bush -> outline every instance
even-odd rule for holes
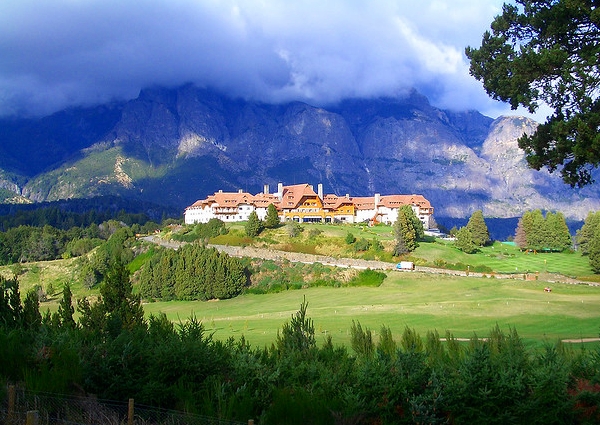
[[[346,244],[350,245],[356,242],[356,238],[351,232],[347,232],[345,239]]]
[[[357,240],[354,245],[354,250],[357,252],[370,250],[369,249],[371,245],[370,242],[366,239],[364,238],[360,238],[362,239]]]
[[[385,273],[373,270],[366,268],[368,269],[363,270],[350,280],[349,283],[350,286],[370,286],[377,287],[381,285],[387,276]]]

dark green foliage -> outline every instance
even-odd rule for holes
[[[372,338],[372,334],[371,330],[367,328],[363,329],[361,325],[357,320],[356,324],[352,319],[351,336],[351,346],[358,358],[365,359],[371,358],[374,352],[374,343]]]
[[[189,227],[189,231],[173,234],[173,239],[178,241],[191,242],[198,240],[206,240],[221,235],[227,234],[227,230],[224,222],[216,218],[212,218],[206,223],[197,223]]]
[[[148,261],[144,265],[141,269],[139,278],[141,295],[145,298],[154,299],[172,299],[195,300],[222,299],[231,298],[239,295],[248,282],[249,272],[240,260],[224,253],[220,253],[214,248],[208,249],[198,244],[183,245],[180,250],[161,250]]]
[[[0,326],[3,326],[9,329],[18,327],[22,322],[23,307],[21,303],[18,280],[15,278],[11,279],[7,279],[0,275]]]
[[[356,242],[356,238],[353,233],[349,232],[347,232],[345,239],[346,244],[350,245]]]
[[[61,301],[59,303],[58,310],[57,315],[58,313],[59,322],[63,327],[68,328],[74,328],[76,324],[73,317],[75,310],[72,304],[72,294],[70,286],[67,282],[63,289]]]
[[[348,282],[349,286],[368,286],[377,287],[381,285],[387,276],[385,273],[374,270],[366,269],[361,271],[354,277]]]
[[[113,313],[121,310],[116,294],[131,297],[124,282],[125,272],[116,270],[109,273],[113,291],[105,291],[100,303],[91,305],[83,299],[80,326],[73,327],[62,320],[54,323],[46,318],[35,328],[19,318],[9,327],[0,323],[0,381],[22,382],[28,389],[41,392],[92,393],[103,399],[122,400],[134,398],[136,403],[203,414],[241,422],[253,418],[261,423],[433,423],[488,423],[495,424],[518,423],[597,423],[600,390],[597,383],[600,358],[595,350],[575,350],[559,345],[548,345],[540,349],[526,349],[514,328],[505,333],[496,325],[484,341],[474,336],[469,344],[463,346],[447,332],[444,343],[436,332],[429,332],[424,342],[414,329],[405,327],[397,346],[389,328],[383,326],[376,348],[370,330],[352,321],[352,355],[343,347],[336,347],[329,337],[318,347],[313,322],[308,316],[306,298],[288,323],[284,324],[272,348],[251,348],[243,337],[223,343],[215,340],[194,316],[174,326],[163,314],[150,317],[145,325],[106,332],[93,332],[88,323],[110,326],[106,312],[111,304]],[[13,298],[11,311],[23,312],[30,308]]]
[[[466,226],[460,228],[456,233],[456,239],[454,243],[455,247],[468,254],[474,253],[478,251],[478,247],[473,241],[473,237],[470,229]]]
[[[144,325],[144,314],[139,295],[132,294],[132,286],[130,280],[129,272],[123,263],[115,263],[108,272],[105,280],[100,289],[101,298],[100,303],[103,307],[109,329],[133,329],[136,327]]]
[[[251,237],[255,237],[259,235],[263,229],[263,224],[259,218],[256,211],[252,211],[249,216],[248,220],[245,226],[245,232],[247,236]]]
[[[361,238],[354,243],[354,250],[357,252],[365,251],[369,250],[370,246],[371,246],[369,241],[365,238]]]
[[[542,102],[553,109],[553,114],[531,135],[525,134],[519,140],[519,146],[525,150],[527,161],[532,168],[539,169],[546,167],[552,172],[559,168],[564,181],[572,186],[589,184],[592,180],[590,166],[597,166],[600,162],[600,136],[598,129],[600,122],[600,100],[597,95],[597,89],[600,79],[598,68],[598,43],[600,27],[598,17],[598,3],[591,0],[561,1],[535,0],[517,0],[515,4],[505,4],[501,15],[497,16],[491,24],[491,30],[484,33],[481,47],[477,49],[467,47],[466,54],[470,60],[470,74],[482,82],[488,94],[495,99],[509,102],[513,109],[522,106],[534,113]]]
[[[306,315],[308,304],[304,298],[299,311],[293,315],[291,321],[284,324],[281,331],[277,336],[276,345],[281,355],[292,352],[297,352],[307,354],[316,347],[315,333],[313,321]]]
[[[377,351],[381,354],[389,357],[393,359],[396,355],[397,350],[397,346],[396,342],[393,338],[392,333],[390,328],[384,325],[381,325],[379,340],[377,344]]]
[[[22,322],[22,326],[26,329],[36,329],[40,326],[42,321],[42,317],[39,310],[39,298],[37,289],[34,288],[28,292],[25,299],[23,303],[22,316],[21,318]]]
[[[267,214],[266,214],[264,226],[267,228],[275,228],[279,226],[280,224],[280,219],[276,208],[273,204],[269,204],[268,208],[267,209]]]

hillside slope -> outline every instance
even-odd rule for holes
[[[271,105],[227,98],[216,92],[189,85],[175,89],[157,88],[144,90],[132,101],[82,110],[65,111],[46,118],[0,122],[0,187],[35,201],[40,201],[113,194],[171,205],[181,208],[219,189],[260,192],[265,184],[323,183],[327,193],[367,196],[376,193],[421,193],[429,199],[440,216],[465,217],[480,208],[486,216],[512,217],[532,208],[563,211],[570,218],[583,219],[589,210],[600,209],[600,195],[595,184],[580,191],[565,186],[558,176],[528,169],[516,142],[521,133],[534,131],[536,123],[523,117],[504,117],[494,120],[475,111],[459,112],[444,111],[431,106],[427,99],[415,92],[402,99],[348,100],[327,108],[298,103]]]

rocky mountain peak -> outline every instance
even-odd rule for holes
[[[413,91],[400,98],[350,99],[329,107],[318,107],[299,102],[273,105],[228,98],[214,91],[188,85],[174,89],[156,87],[141,91],[138,98],[113,107],[101,107],[59,114],[41,119],[0,124],[0,165],[1,187],[12,188],[38,201],[95,194],[115,194],[184,207],[219,189],[261,191],[264,184],[324,183],[325,192],[358,196],[397,193],[421,193],[431,201],[438,215],[464,217],[481,208],[486,216],[512,217],[534,208],[563,211],[566,216],[581,219],[592,209],[600,208],[600,197],[594,185],[582,190],[574,190],[564,185],[559,176],[529,169],[516,140],[523,134],[535,131],[536,122],[522,117],[501,117],[494,120],[475,111],[456,112],[434,108],[423,95]],[[33,152],[39,146],[53,152],[52,160],[33,161],[17,148],[17,141],[24,137],[33,141]]]

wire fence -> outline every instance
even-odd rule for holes
[[[160,425],[246,425],[246,423],[226,420],[205,416],[135,404],[133,398],[126,402],[119,402],[88,397],[66,396],[55,394],[32,392],[9,385],[0,409],[0,423],[10,425]],[[247,424],[253,424],[254,420],[249,420]]]

